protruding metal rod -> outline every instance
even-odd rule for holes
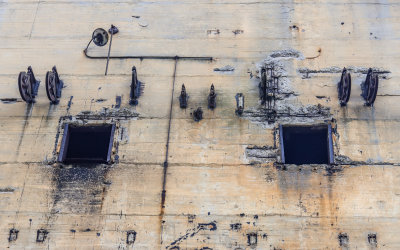
[[[111,32],[111,35],[109,48],[108,53],[106,66],[105,75],[107,75],[108,68],[110,56],[111,46],[112,44],[113,32]]]
[[[118,28],[112,24],[111,25],[111,26],[108,32],[111,34],[110,43],[108,52],[106,68],[105,75],[107,75],[108,68],[110,56],[111,47],[112,45],[112,41],[113,35],[119,32]]]

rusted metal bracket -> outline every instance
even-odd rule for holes
[[[340,82],[338,84],[338,96],[340,103],[341,106],[346,106],[349,100],[351,92],[351,76],[349,71],[345,68],[343,68],[343,69]]]
[[[378,74],[376,73],[370,68],[368,71],[367,76],[365,81],[361,86],[362,90],[362,94],[361,95],[364,99],[366,101],[365,104],[367,106],[373,106],[374,103],[376,98],[378,89],[379,81]]]
[[[180,104],[180,108],[185,109],[187,108],[188,100],[189,96],[187,95],[185,86],[183,83],[182,86],[181,93],[179,97]]]
[[[44,229],[40,229],[36,231],[38,232],[37,233],[36,242],[43,242],[45,241],[47,237],[48,231]]]
[[[216,108],[216,98],[217,94],[216,96],[214,85],[212,83],[210,90],[210,92],[208,98],[208,108],[212,110]]]
[[[260,96],[261,104],[265,104],[265,103],[267,99],[266,95],[267,91],[267,81],[266,70],[267,69],[263,68],[261,70],[261,82],[259,84],[259,92]]]
[[[27,70],[27,72],[20,72],[18,79],[18,85],[20,94],[23,100],[28,103],[34,103],[35,101],[35,97],[37,96],[40,83],[40,81],[35,78],[33,71],[31,66],[29,66]]]
[[[137,73],[136,68],[134,65],[132,68],[132,80],[130,88],[131,88],[130,93],[130,102],[128,102],[132,105],[137,105],[138,103],[138,99],[140,96],[142,92],[143,84],[142,82],[138,81],[137,77]]]
[[[278,92],[279,88],[279,77],[274,74],[274,68],[272,67],[268,67],[266,68],[262,68],[261,71],[261,81],[259,84],[259,88],[261,104],[266,106],[267,114],[267,118],[269,123],[273,123],[275,121],[276,117],[277,114],[275,109],[276,103],[276,93]]]
[[[14,228],[12,228],[11,230],[10,228],[8,241],[11,242],[16,241],[18,237],[19,230],[18,230]]]
[[[240,114],[241,116],[244,110],[244,95],[241,93],[237,93],[235,97],[236,101],[237,107],[235,111],[236,114],[240,116]]]
[[[61,98],[61,94],[64,84],[62,80],[60,80],[56,67],[55,65],[52,69],[52,71],[48,71],[46,75],[46,90],[47,96],[51,103],[54,104],[58,104],[59,102],[59,98]]]
[[[137,235],[136,231],[132,230],[128,231],[127,232],[127,236],[126,243],[129,245],[135,244],[134,243],[136,239],[136,233]]]

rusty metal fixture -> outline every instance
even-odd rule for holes
[[[338,96],[340,103],[341,106],[346,106],[349,100],[351,92],[351,76],[349,72],[348,72],[346,68],[343,68],[341,78],[339,83],[338,84]]]
[[[193,113],[193,119],[197,122],[203,119],[203,112],[201,108],[202,107],[198,107]]]
[[[235,97],[236,99],[237,109],[236,107],[235,113],[240,116],[240,114],[241,116],[244,110],[244,95],[241,93],[237,93]]]
[[[182,84],[181,94],[180,94],[179,98],[180,104],[180,108],[184,109],[187,108],[188,98],[189,98],[186,92],[186,89],[184,84]]]
[[[11,242],[16,241],[18,237],[19,230],[18,230],[14,228],[12,228],[11,230],[10,228],[8,241]]]
[[[366,100],[365,105],[368,106],[373,106],[374,103],[377,95],[378,88],[379,82],[379,78],[377,73],[373,72],[374,71],[370,68],[368,71],[367,76],[365,81],[361,86],[362,90],[362,94],[360,95]]]
[[[217,94],[216,96],[214,85],[212,83],[210,90],[210,92],[208,98],[208,108],[213,110],[214,109],[216,108],[216,98]]]
[[[259,84],[259,91],[261,103],[262,105],[266,105],[266,111],[267,119],[269,123],[273,123],[275,121],[276,117],[275,103],[276,99],[276,93],[278,92],[279,88],[279,76],[274,75],[274,68],[272,67],[268,67],[266,68],[262,68],[261,71],[261,81]]]
[[[30,65],[27,70],[27,72],[20,72],[18,79],[19,92],[23,100],[28,103],[34,103],[35,101],[35,97],[37,96],[40,83],[40,81],[36,80],[32,69]]]
[[[135,244],[134,243],[136,239],[136,233],[137,235],[136,231],[132,230],[128,231],[127,232],[127,236],[126,243],[129,245]]]
[[[267,93],[266,95],[267,89],[267,79],[266,70],[267,69],[263,68],[261,70],[261,82],[259,84],[259,93],[262,105],[263,103],[264,105],[267,99]]]
[[[61,98],[61,94],[63,86],[64,85],[62,80],[60,80],[56,67],[55,65],[52,69],[52,71],[48,71],[46,75],[46,91],[48,98],[52,104],[58,104],[59,102],[59,98]]]
[[[142,90],[142,84],[137,78],[137,73],[136,68],[134,65],[132,68],[132,81],[130,87],[131,88],[130,93],[130,104],[133,105],[137,105],[138,103],[137,99],[140,97]]]
[[[277,116],[277,114],[276,110],[267,110],[267,119],[269,124],[274,123]]]
[[[115,34],[119,32],[119,30],[116,26],[115,27],[112,23],[111,26],[109,30],[108,31],[111,35]]]
[[[44,229],[40,229],[36,231],[38,232],[37,233],[36,242],[43,242],[45,241],[47,237],[48,231]]]

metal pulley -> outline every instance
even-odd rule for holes
[[[61,94],[63,86],[64,85],[62,80],[60,80],[56,67],[55,65],[52,69],[52,71],[48,71],[46,75],[46,90],[47,96],[51,103],[54,104],[58,104],[59,102],[59,98],[61,98]]]
[[[379,80],[378,74],[374,72],[370,67],[367,74],[366,80],[362,85],[362,97],[366,100],[365,105],[370,106],[372,106],[374,103],[377,95]]]
[[[35,97],[37,96],[40,83],[40,81],[36,80],[32,69],[30,65],[27,70],[27,72],[20,72],[18,79],[19,92],[23,100],[28,103],[34,103],[35,101]]]
[[[346,68],[343,68],[341,78],[339,83],[338,84],[338,96],[340,103],[341,106],[346,106],[349,100],[351,92],[351,76],[349,72],[348,72]]]

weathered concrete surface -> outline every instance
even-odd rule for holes
[[[337,1],[200,1],[61,1],[0,1],[0,100],[0,157],[0,248],[27,249],[191,249],[399,249],[400,201],[399,110],[397,106],[400,90],[397,83],[400,78],[398,50],[400,33],[399,22],[400,4],[396,1],[371,0]],[[114,149],[120,160],[111,165],[83,166],[67,166],[54,163],[62,133],[62,124],[70,118],[75,122],[97,123],[118,122]],[[279,135],[276,129],[278,124],[318,124],[328,122],[334,127],[336,166],[283,166],[279,164]],[[168,156],[168,169],[164,168],[175,60],[110,60],[109,75],[104,77],[105,60],[89,60],[82,52],[96,27],[108,28],[111,22],[121,30],[113,39],[112,55],[213,56],[213,62],[182,60],[177,61]],[[276,106],[285,114],[273,124],[268,124],[258,96],[259,68],[272,60],[280,65],[282,92]],[[31,64],[37,78],[42,80],[36,104],[28,105],[20,100],[17,85],[18,72],[25,70]],[[373,108],[363,106],[360,87],[368,67],[390,72],[381,75],[378,97]],[[56,66],[66,85],[59,105],[49,105],[44,88],[45,72]],[[350,68],[353,79],[351,98],[347,108],[340,108],[336,88],[342,66]],[[133,64],[137,68],[139,80],[146,84],[137,106],[129,106],[130,74]],[[234,96],[241,91],[245,96],[245,111],[242,118],[235,116],[236,102]],[[217,109],[207,110],[207,96],[212,82],[217,92]],[[190,102],[186,110],[180,109],[178,98],[182,82],[186,87]],[[107,47],[97,48],[92,44],[88,54],[100,56],[107,54]],[[204,119],[194,123],[190,113],[202,106]],[[49,232],[43,244],[36,242],[37,229],[45,229]],[[125,233],[133,229],[137,233],[134,245],[127,245]],[[9,232],[13,228],[19,230],[17,241],[8,242]],[[122,96],[121,109],[115,109],[116,96]],[[235,70],[214,72],[228,65]],[[339,234],[347,235],[340,246]],[[367,237],[376,233],[377,243]],[[167,194],[162,201],[163,186]],[[18,98],[10,103],[8,98]]]

